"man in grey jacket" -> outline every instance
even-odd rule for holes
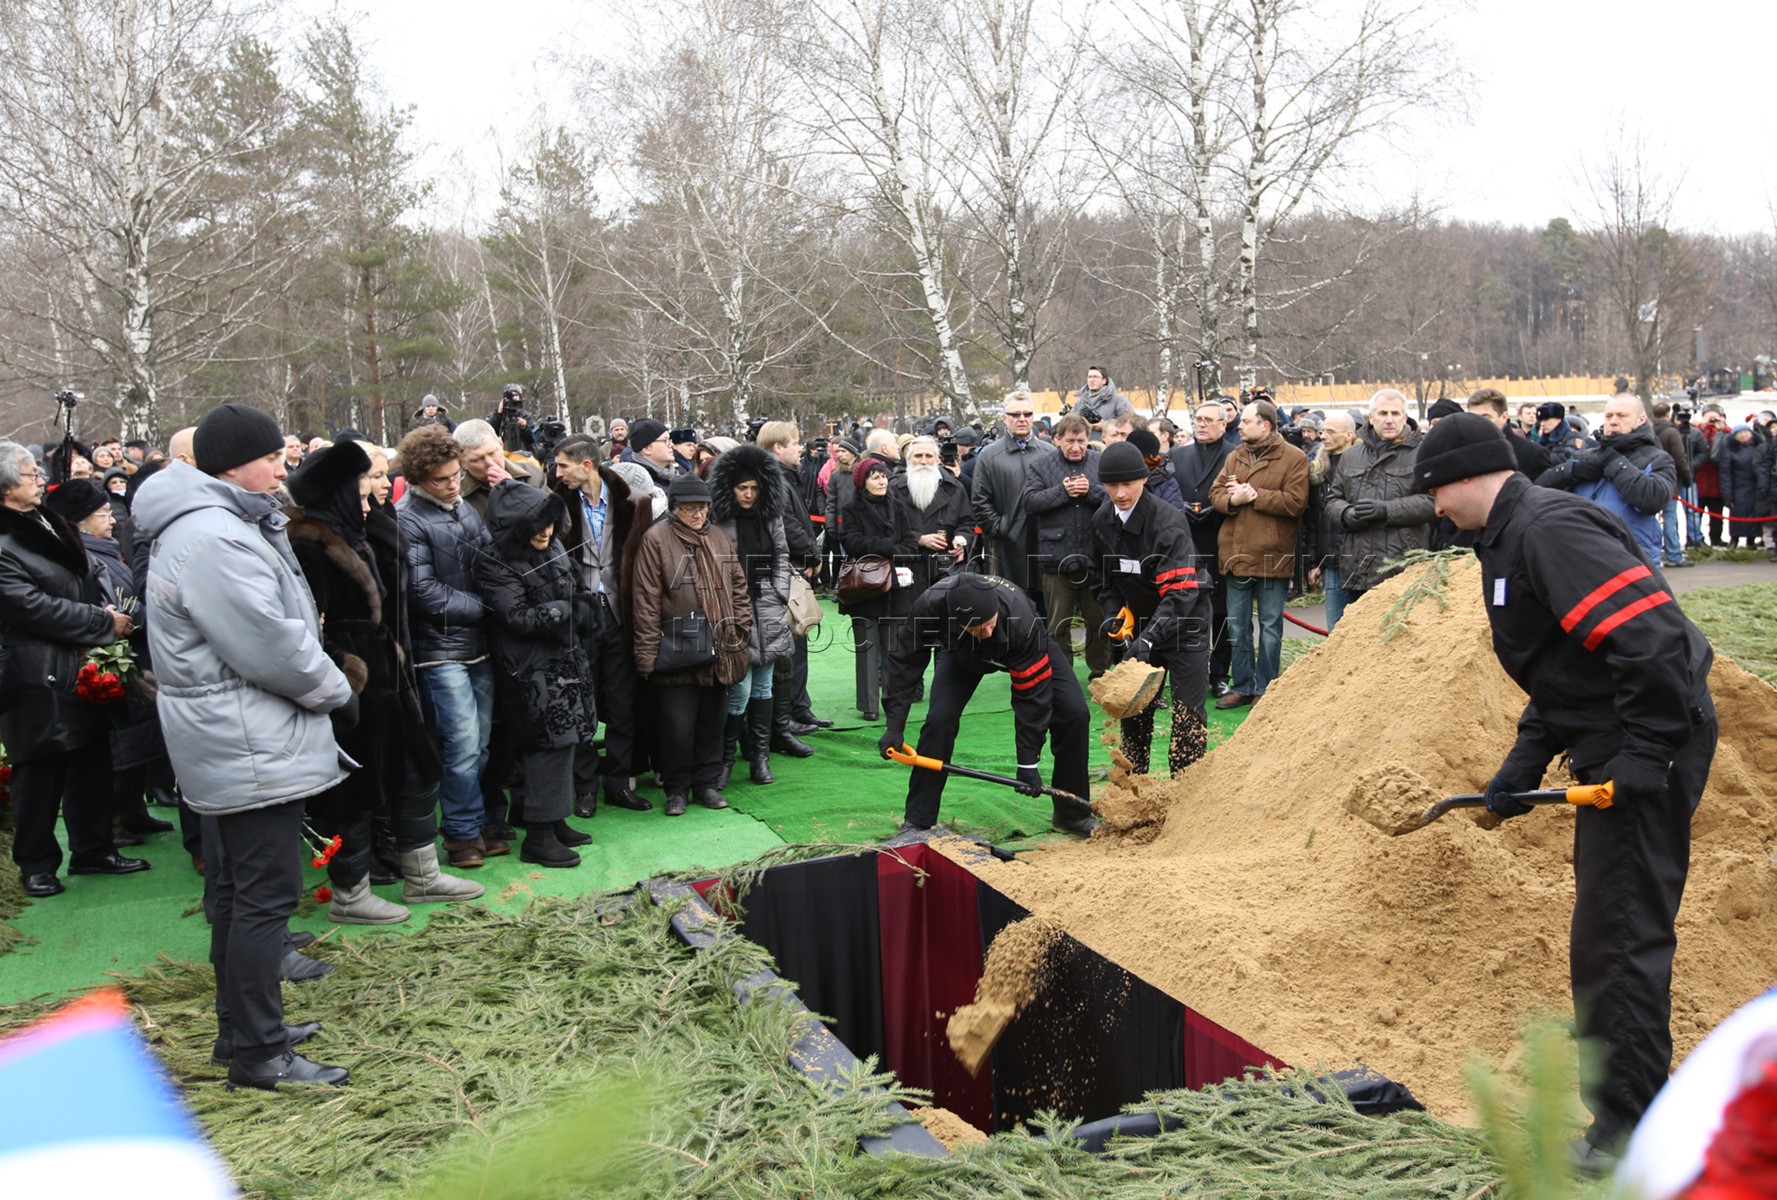
[[[1029,465],[1039,457],[1055,453],[1055,449],[1032,436],[1035,403],[1029,391],[1019,390],[1006,394],[1002,416],[1007,432],[980,453],[974,475],[972,498],[976,524],[991,545],[993,573],[1028,591],[1033,585],[1029,559],[1029,525],[1024,506],[1024,491]]]
[[[337,749],[333,722],[355,723],[358,703],[345,676],[322,649],[317,611],[285,534],[286,519],[272,495],[286,475],[283,438],[273,418],[245,405],[224,404],[204,417],[194,433],[195,469],[175,463],[141,486],[133,511],[152,548],[147,585],[148,639],[159,679],[158,711],[168,751],[188,804],[214,823],[218,853],[208,864],[219,1036],[212,1057],[228,1063],[228,1085],[274,1089],[283,1082],[344,1084],[346,1069],[313,1063],[290,1048],[319,1029],[319,1025],[284,1026],[279,974],[287,923],[300,897],[304,800],[337,784],[355,765]]]
[[[1394,389],[1383,389],[1372,396],[1368,421],[1359,438],[1341,457],[1337,467],[1327,478],[1324,508],[1326,518],[1339,533],[1339,571],[1348,606],[1400,568],[1387,565],[1414,549],[1426,549],[1435,512],[1429,496],[1417,493],[1412,474],[1420,433],[1408,424],[1405,395]]]

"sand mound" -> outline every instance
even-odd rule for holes
[[[1571,810],[1554,805],[1491,830],[1452,815],[1408,836],[1392,837],[1349,811],[1375,802],[1389,818],[1389,794],[1358,794],[1359,780],[1386,781],[1396,802],[1481,790],[1510,747],[1525,698],[1492,657],[1475,562],[1452,567],[1447,608],[1423,601],[1411,611],[1409,632],[1382,643],[1379,622],[1418,572],[1385,583],[1348,610],[1336,633],[1273,686],[1233,737],[1174,781],[1114,773],[1097,808],[1109,829],[1135,835],[1044,849],[1012,863],[970,864],[971,869],[1030,910],[1273,1054],[1303,1065],[1361,1060],[1407,1085],[1440,1116],[1469,1116],[1459,1068],[1471,1050],[1499,1057],[1512,1051],[1519,1021],[1528,1011],[1570,1012],[1565,944],[1571,907]],[[1710,680],[1724,732],[1695,826],[1692,870],[1680,922],[1672,1029],[1680,1055],[1777,975],[1777,780],[1759,764],[1777,742],[1777,691],[1719,656]]]
[[[911,1108],[910,1113],[948,1150],[960,1145],[983,1144],[989,1141],[989,1136],[949,1109],[938,1107]]]

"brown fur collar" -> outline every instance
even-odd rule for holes
[[[286,532],[291,541],[310,542],[321,546],[329,563],[359,586],[365,593],[373,622],[381,623],[381,592],[368,566],[343,538],[319,522],[302,514],[300,509],[293,507],[285,510],[290,519]]]

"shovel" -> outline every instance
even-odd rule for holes
[[[1165,682],[1166,668],[1150,664],[1139,664],[1146,669],[1128,700],[1121,704],[1109,701],[1103,693],[1103,680],[1110,678],[1109,674],[1091,682],[1088,686],[1094,699],[1108,716],[1119,720],[1144,711]],[[1127,662],[1115,669],[1118,673],[1126,670]]]
[[[907,766],[939,771],[948,774],[1019,788],[1023,786],[1016,778],[999,775],[963,767],[934,758],[919,756],[911,746],[904,743],[898,748],[887,750],[889,759]],[[1060,805],[1074,810],[1084,817],[1094,817],[1090,802],[1073,793],[1045,786],[1041,792]]]
[[[1564,789],[1550,789],[1511,793],[1511,798],[1520,803],[1530,805],[1566,804],[1604,809],[1612,807],[1615,784],[1608,781],[1598,785],[1580,785]],[[1463,794],[1446,798],[1432,805],[1416,823],[1408,824],[1392,831],[1395,836],[1421,829],[1452,810],[1463,808],[1483,807],[1486,799],[1480,794]]]

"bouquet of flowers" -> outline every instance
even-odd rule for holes
[[[119,640],[108,645],[95,648],[76,674],[76,692],[80,699],[95,705],[111,704],[125,699],[125,682],[140,675],[127,641]]]
[[[316,868],[325,868],[342,847],[342,838],[338,835],[326,839],[305,819],[302,828],[302,837],[312,852],[311,865]],[[333,898],[330,888],[323,884],[315,889],[315,899],[321,903],[330,902]]]
[[[12,768],[9,759],[6,754],[4,746],[0,746],[0,810],[9,810],[11,805],[10,790],[10,783],[12,775]]]

